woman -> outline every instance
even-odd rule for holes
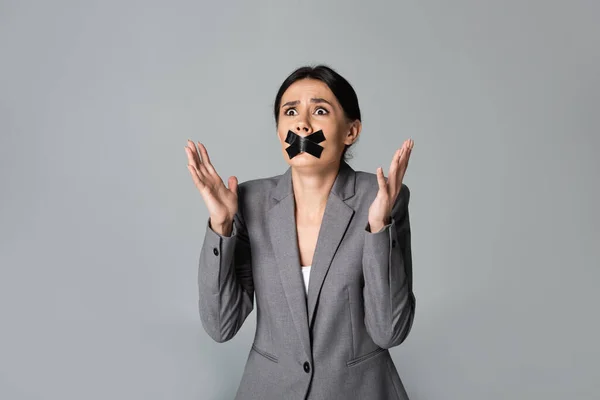
[[[235,399],[319,399],[409,399],[388,350],[404,341],[412,326],[415,309],[415,297],[412,290],[412,264],[408,206],[409,190],[402,182],[413,146],[413,140],[406,140],[392,157],[387,180],[380,167],[375,174],[351,169],[345,159],[346,151],[358,138],[362,128],[357,96],[348,81],[327,66],[298,68],[284,81],[275,99],[274,113],[282,154],[289,166],[285,174],[238,183],[236,177],[229,177],[227,188],[211,163],[205,146],[188,141],[186,148],[190,173],[208,208],[209,216],[199,262],[199,309],[203,328],[217,342],[227,341],[236,334],[253,308],[256,295],[257,321],[256,333]]]

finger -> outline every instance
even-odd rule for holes
[[[399,169],[399,163],[398,161],[402,152],[403,146],[402,148],[397,149],[392,159],[388,175],[388,181],[390,192],[394,193],[397,187],[397,180]]]
[[[187,146],[190,150],[192,154],[194,162],[194,163],[198,168],[201,162],[195,145],[194,142],[189,139],[188,138]]]
[[[189,164],[187,165],[188,169],[191,175],[195,185],[196,186],[198,190],[202,191],[204,190],[206,186],[202,179],[200,177],[196,169],[193,165]]]
[[[197,158],[194,154],[193,150],[188,146],[185,147],[186,152],[188,155],[188,165],[190,165],[194,170],[200,179],[203,180],[205,179],[204,174],[201,172],[200,165],[197,160]]]
[[[410,140],[406,140],[408,141],[405,141],[402,147],[402,153],[400,158],[399,159],[399,163],[401,167],[405,162],[409,153],[410,149]]]
[[[406,150],[401,162],[400,163],[401,168],[400,166],[401,173],[400,171],[402,181],[404,177],[409,163],[409,162],[412,151],[412,146],[414,145],[414,141],[411,139]]]
[[[400,150],[400,155],[398,158],[398,164],[400,164],[404,158],[408,144],[408,140],[405,140],[403,144],[402,142],[402,147]]]
[[[196,165],[196,161],[193,152],[189,146],[189,144],[184,147],[187,156],[188,162],[188,164]]]
[[[397,185],[398,193],[401,188],[401,183],[404,177],[406,169],[407,164],[407,160],[410,154],[410,139],[404,142],[402,149],[402,153],[398,161],[398,173],[397,180],[399,184]]]
[[[409,162],[413,147],[414,147],[414,142],[411,138],[411,142],[409,147],[408,152],[406,159],[406,167],[407,167]]]
[[[210,158],[207,151],[205,147],[202,143],[198,142],[198,146],[200,150],[202,156],[203,164],[206,168],[208,172],[215,175],[220,179],[215,169],[211,163]]]
[[[404,145],[397,149],[394,156],[394,161],[397,163],[400,158],[402,154],[404,149]]]
[[[201,153],[202,149],[201,148],[199,153],[197,149],[196,148],[196,144],[193,144],[198,161],[199,159],[198,165],[196,169],[198,170],[200,175],[205,179],[212,179],[211,174],[207,167],[205,155]],[[203,147],[201,143],[199,141],[198,143],[198,147]]]
[[[390,174],[393,169],[397,168],[398,162],[402,153],[403,147],[397,149],[392,158],[392,160],[390,164]]]

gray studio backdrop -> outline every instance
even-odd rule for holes
[[[101,1],[0,1],[0,400],[233,399],[255,330],[255,310],[231,342],[215,344],[202,329],[197,309],[197,263],[208,213],[187,172],[184,146],[187,138],[204,142],[221,176],[237,175],[240,181],[279,174],[287,169],[275,133],[271,109],[276,90],[287,74],[302,64],[327,63],[349,79],[357,91],[364,116],[364,128],[350,164],[356,169],[374,172],[379,165],[386,168],[395,149],[409,136],[416,140],[405,183],[410,186],[416,316],[411,335],[391,352],[411,399],[600,399],[599,231],[600,7],[597,1],[499,1],[303,2]]]

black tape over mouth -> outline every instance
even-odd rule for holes
[[[321,129],[307,136],[301,136],[290,130],[289,129],[285,141],[287,143],[291,145],[285,149],[288,154],[290,159],[303,152],[308,153],[319,159],[323,149],[323,147],[317,143],[319,143],[325,140],[325,137]]]

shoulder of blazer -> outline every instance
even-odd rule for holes
[[[268,177],[257,178],[241,182],[238,183],[238,196],[239,206],[242,210],[247,209],[250,207],[256,208],[258,206],[267,208],[271,206],[270,194],[277,185],[282,174]]]

